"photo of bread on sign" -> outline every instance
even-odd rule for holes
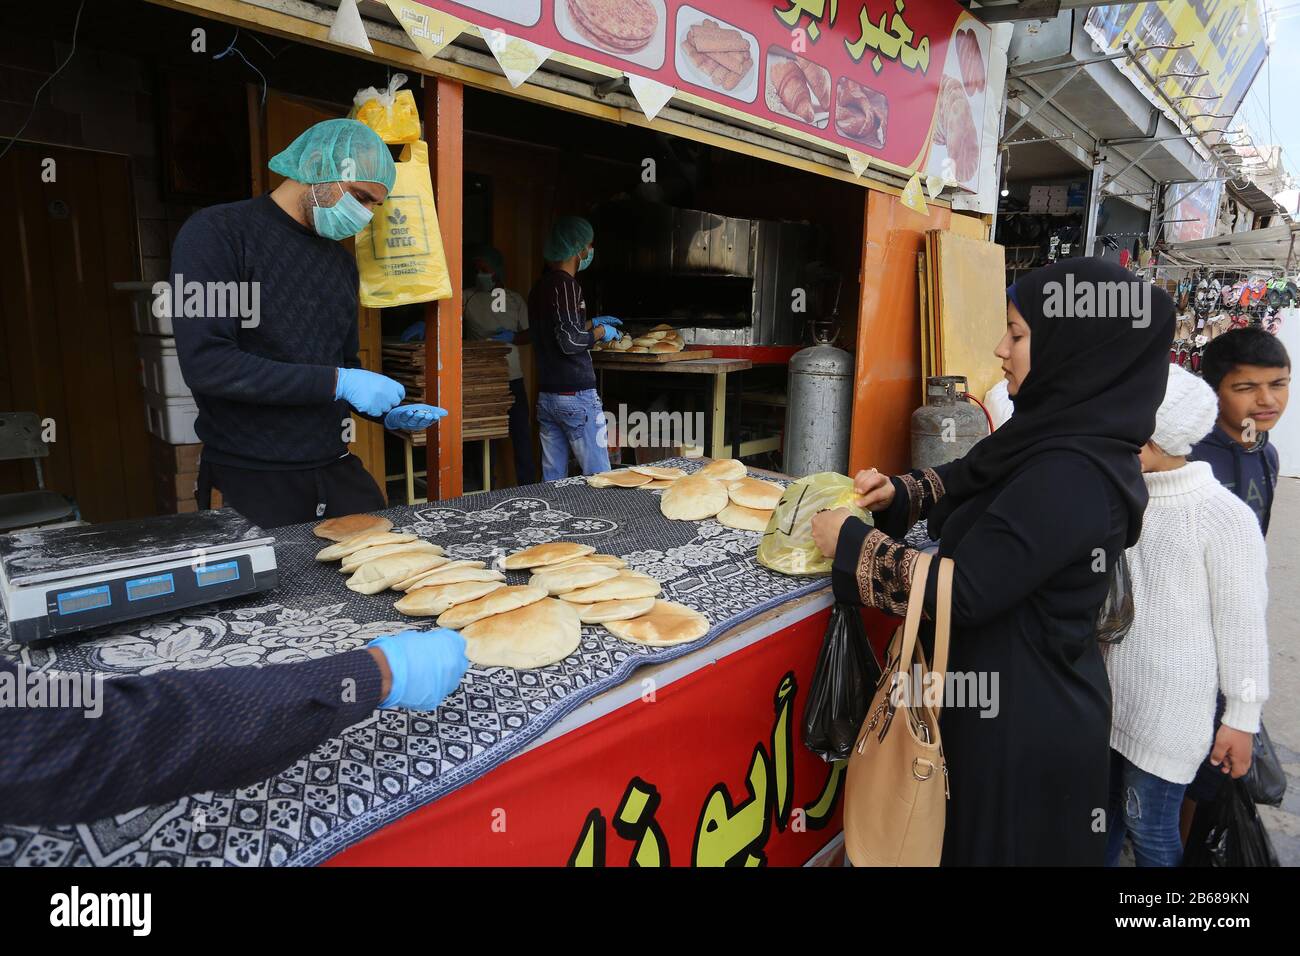
[[[662,68],[665,59],[666,13],[664,0],[555,0],[555,21],[558,32],[567,40],[655,70]]]
[[[986,29],[968,24],[957,30],[948,48],[943,72],[940,77],[930,155],[926,174],[942,176],[946,182],[973,190],[978,188],[979,163],[982,137],[980,129],[984,117],[987,81],[987,47],[989,42]]]
[[[690,6],[684,5],[677,12],[675,55],[676,72],[686,81],[727,95],[746,102],[753,102],[757,95],[758,77],[757,62],[759,46],[755,37]]]
[[[831,78],[828,70],[806,58],[774,44],[768,48],[765,90],[765,103],[772,112],[821,129],[825,128],[829,122],[831,99]]]
[[[881,148],[885,143],[888,114],[888,101],[883,93],[845,77],[840,77],[837,83],[835,115],[837,131],[842,135],[870,147]]]

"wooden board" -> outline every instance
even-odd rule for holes
[[[936,338],[938,374],[967,376],[969,393],[982,400],[987,391],[1002,378],[1001,362],[992,352],[1006,330],[1005,249],[1000,245],[943,231],[936,235],[938,292]]]
[[[673,362],[704,359],[712,358],[712,351],[705,349],[700,350],[685,350],[673,353],[631,353],[612,351],[603,351],[591,353],[594,362],[608,360],[613,364],[663,364]]]

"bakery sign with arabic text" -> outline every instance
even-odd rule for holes
[[[952,0],[518,0],[418,0],[422,4],[484,29],[667,85],[696,103],[792,138],[833,145],[894,170],[942,175],[950,185],[977,190],[992,32]]]

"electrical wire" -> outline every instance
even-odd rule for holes
[[[18,130],[9,140],[0,152],[0,159],[2,159],[23,134],[35,114],[41,93],[63,70],[75,54],[80,20],[85,4],[85,0],[81,0],[75,19],[71,41],[71,48],[68,54],[55,70],[38,88],[27,116]]]
[[[261,78],[261,97],[260,106],[264,107],[268,90],[268,84],[265,76],[235,45],[241,31],[237,28],[228,47],[221,53],[214,56],[213,60],[220,60],[233,52],[251,69]]]

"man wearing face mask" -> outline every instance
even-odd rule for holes
[[[313,125],[270,161],[269,168],[287,178],[268,195],[204,209],[192,216],[178,234],[172,253],[172,288],[209,290],[195,308],[189,294],[172,309],[179,361],[199,408],[196,431],[204,445],[198,481],[199,507],[209,507],[212,487],[221,491],[227,505],[264,528],[383,508],[385,498],[358,458],[347,452],[349,408],[391,429],[422,430],[447,413],[430,405],[401,405],[406,390],[397,381],[359,367],[358,274],[353,254],[340,243],[363,229],[394,183],[396,171],[389,149],[374,131],[360,122],[338,119]],[[254,315],[232,314],[220,290],[244,289],[242,301],[255,303]]]
[[[610,470],[604,415],[596,389],[596,379],[589,352],[596,341],[617,339],[621,320],[601,315],[588,322],[582,288],[575,275],[590,265],[594,257],[593,230],[588,220],[568,215],[557,220],[543,248],[544,271],[529,295],[529,312],[533,322],[539,386],[538,419],[543,459],[543,480],[551,481],[567,477],[570,450],[578,461],[584,475]]]

